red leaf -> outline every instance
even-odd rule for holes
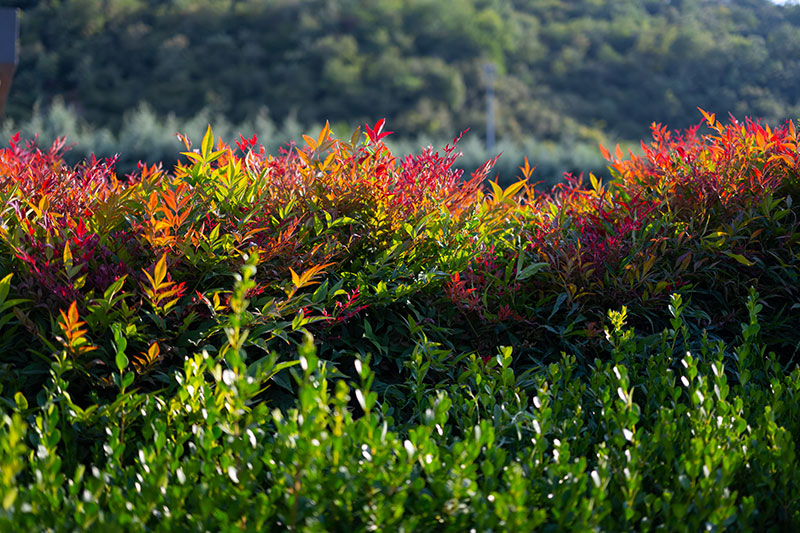
[[[76,227],[75,230],[76,237],[81,238],[86,234],[86,229],[83,218],[80,218]]]
[[[382,132],[385,124],[385,119],[380,119],[372,129],[369,125],[365,125],[366,130],[369,138],[372,143],[376,143],[385,137],[393,133],[392,131]]]
[[[255,145],[257,141],[257,135],[254,134],[251,139],[247,139],[240,133],[240,140],[236,141],[237,146],[242,153],[246,152],[248,148],[249,148]]]

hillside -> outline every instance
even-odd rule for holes
[[[497,65],[498,135],[503,138],[598,139],[600,132],[627,140],[647,136],[647,125],[654,121],[679,129],[698,122],[697,106],[720,114],[763,118],[775,124],[800,113],[800,6],[778,6],[766,0],[633,1],[561,0],[279,0],[268,2],[252,0],[63,0],[11,0],[23,7],[21,60],[6,113],[17,123],[29,119],[36,103],[45,106],[58,96],[76,107],[83,120],[119,130],[125,112],[145,102],[157,114],[188,118],[203,110],[224,115],[232,123],[242,123],[265,106],[278,124],[290,117],[305,125],[330,121],[351,125],[385,116],[398,136],[425,134],[442,138],[468,127],[483,131],[485,108],[482,66],[490,61]]]

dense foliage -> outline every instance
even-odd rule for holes
[[[652,120],[682,129],[695,123],[696,106],[721,113],[764,118],[774,122],[800,115],[797,88],[800,84],[800,6],[778,6],[768,0],[646,0],[451,0],[447,2],[424,0],[282,0],[266,2],[258,0],[10,0],[23,7],[21,60],[6,113],[18,123],[27,120],[39,98],[45,106],[59,95],[91,123],[119,129],[125,112],[145,101],[160,117],[172,113],[185,120],[206,109],[237,124],[253,117],[264,105],[278,124],[293,116],[304,126],[329,121],[352,124],[386,116],[402,138],[424,133],[441,137],[468,128],[483,132],[485,107],[482,68],[490,60],[497,65],[498,126],[500,137],[549,139],[590,138],[602,131],[623,139],[641,139]]]
[[[723,123],[706,113],[704,127],[676,133],[656,124],[641,156],[607,151],[615,179],[566,182],[549,194],[539,194],[524,180],[506,187],[485,181],[491,160],[466,178],[454,169],[456,144],[398,159],[387,147],[383,120],[346,140],[334,138],[328,126],[301,147],[270,156],[254,137],[226,146],[208,130],[198,148],[186,137],[184,158],[170,173],[151,166],[121,182],[107,160],[65,166],[58,143],[47,151],[17,138],[0,155],[0,354],[1,523],[7,528],[170,530],[297,528],[317,530],[590,529],[789,529],[800,524],[800,464],[796,453],[800,430],[798,262],[800,158],[794,123],[773,129],[752,121]],[[534,171],[527,163],[519,171],[525,179]]]

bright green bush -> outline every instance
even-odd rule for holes
[[[786,374],[774,356],[765,359],[758,335],[756,294],[748,302],[751,321],[743,326],[743,340],[734,347],[689,336],[680,295],[672,297],[670,330],[646,339],[625,328],[626,310],[610,313],[608,361],[595,360],[589,373],[582,373],[573,356],[519,376],[513,371],[511,347],[485,363],[474,355],[456,357],[425,340],[423,328],[415,327],[417,345],[407,366],[411,377],[401,388],[409,402],[397,409],[370,388],[374,378],[367,361],[355,360],[355,380],[332,379],[328,365],[318,359],[310,336],[299,348],[299,358],[289,371],[298,385],[297,399],[288,411],[257,400],[270,375],[287,370],[273,356],[248,364],[234,334],[216,357],[205,351],[185,360],[184,369],[175,373],[172,395],[126,391],[123,359],[119,359],[119,391],[114,401],[82,409],[66,392],[73,365],[66,349],[55,355],[48,385],[33,406],[20,394],[7,404],[1,428],[0,463],[4,477],[0,522],[7,530],[104,530],[116,527],[131,531],[300,529],[307,530],[477,530],[590,529],[618,530],[785,529],[800,523],[797,442],[800,433],[800,369]],[[248,311],[243,296],[256,272],[249,262],[235,291],[233,325]]]

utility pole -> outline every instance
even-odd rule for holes
[[[494,150],[495,142],[495,133],[494,86],[494,82],[496,71],[496,65],[490,62],[483,65],[483,70],[486,87],[486,103],[487,107],[486,120],[486,149],[489,154]]]
[[[2,120],[4,106],[9,94],[11,83],[18,61],[19,15],[19,10],[11,8],[0,8],[0,120]]]

